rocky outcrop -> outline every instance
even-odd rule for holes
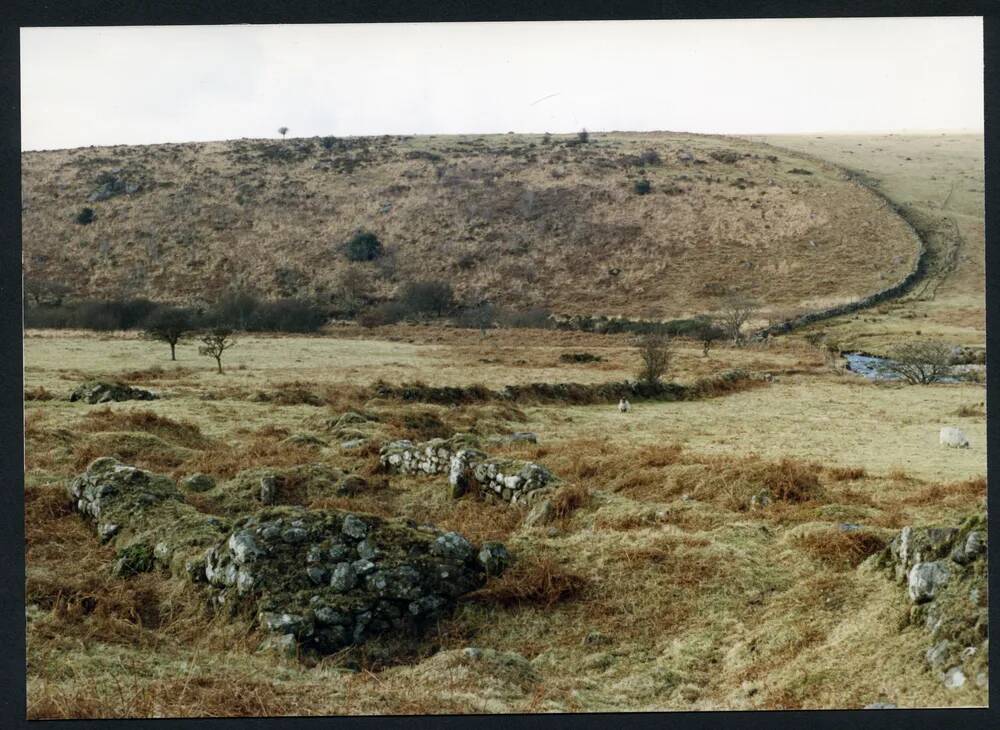
[[[230,521],[201,513],[187,503],[173,480],[103,457],[70,483],[68,489],[78,511],[95,521],[99,536],[117,547],[116,574],[122,576],[159,569],[203,587],[214,606],[249,618],[272,637],[271,643],[289,653],[301,648],[326,653],[375,640],[414,637],[453,609],[457,598],[484,585],[488,577],[501,574],[511,558],[501,543],[472,544],[458,533],[440,531],[434,527],[339,510],[315,510],[285,506],[265,508]]]
[[[487,454],[474,447],[478,442],[464,433],[448,439],[437,439],[418,444],[405,440],[390,442],[380,450],[380,464],[384,470],[406,474],[431,474],[447,473],[451,496],[457,497],[474,490],[492,500],[500,500],[514,505],[532,503],[540,496],[548,493],[548,487],[558,481],[547,468],[533,462],[510,459],[489,458]]]
[[[122,383],[102,381],[89,381],[78,386],[71,394],[69,400],[72,402],[83,401],[89,404],[95,404],[133,400],[153,400],[159,397],[153,393],[139,388],[131,387]]]
[[[911,606],[909,624],[923,627],[930,634],[930,643],[925,653],[926,663],[948,688],[960,688],[970,681],[982,688],[988,684],[988,615],[986,553],[987,544],[986,513],[970,517],[957,527],[905,527],[883,551],[870,559],[876,568],[890,572],[895,580],[905,586]]]
[[[228,539],[209,550],[203,561],[203,579],[214,588],[214,599],[219,606],[232,602],[253,612],[260,627],[279,635],[293,635],[299,645],[327,653],[391,633],[414,634],[450,612],[459,596],[483,586],[489,572],[499,573],[507,562],[506,552],[500,544],[489,543],[477,548],[457,533],[338,511],[285,510],[266,510],[238,521]]]

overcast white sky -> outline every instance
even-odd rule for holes
[[[978,18],[896,18],[512,23],[35,28],[21,29],[22,149],[40,149],[275,136],[278,126],[290,127],[289,136],[450,133],[664,130],[743,134],[856,131],[981,130],[983,122],[982,21]]]

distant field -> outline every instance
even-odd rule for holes
[[[862,173],[878,184],[876,188],[909,213],[931,250],[928,280],[900,302],[829,323],[838,335],[862,348],[882,348],[890,341],[905,336],[937,336],[957,344],[985,344],[985,234],[984,141],[982,135],[889,135],[829,135],[753,137],[777,145],[818,156]]]

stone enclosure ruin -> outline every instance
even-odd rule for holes
[[[417,444],[407,440],[394,441],[382,447],[378,461],[384,470],[405,474],[433,474],[447,473],[451,496],[457,498],[470,491],[476,491],[489,500],[499,500],[514,505],[527,505],[550,493],[552,487],[558,480],[547,468],[533,462],[493,458],[478,449],[476,440],[466,434],[458,434],[449,439],[436,439]]]
[[[244,616],[272,636],[269,641],[288,654],[302,649],[326,653],[376,640],[399,641],[419,636],[423,629],[452,610],[458,597],[482,587],[489,577],[501,575],[511,558],[501,543],[474,545],[457,532],[444,532],[432,526],[338,510],[311,510],[295,506],[269,506],[231,520],[199,512],[171,479],[105,457],[96,460],[67,486],[78,512],[93,520],[100,539],[118,548],[117,574],[122,575],[158,570],[206,590],[206,599],[219,610]]]

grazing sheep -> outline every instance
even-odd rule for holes
[[[942,445],[954,448],[969,448],[969,441],[965,434],[960,429],[953,427],[947,426],[940,429],[939,442]]]
[[[618,407],[620,412],[625,413],[630,412],[631,406],[628,400],[622,397],[619,402]]]

